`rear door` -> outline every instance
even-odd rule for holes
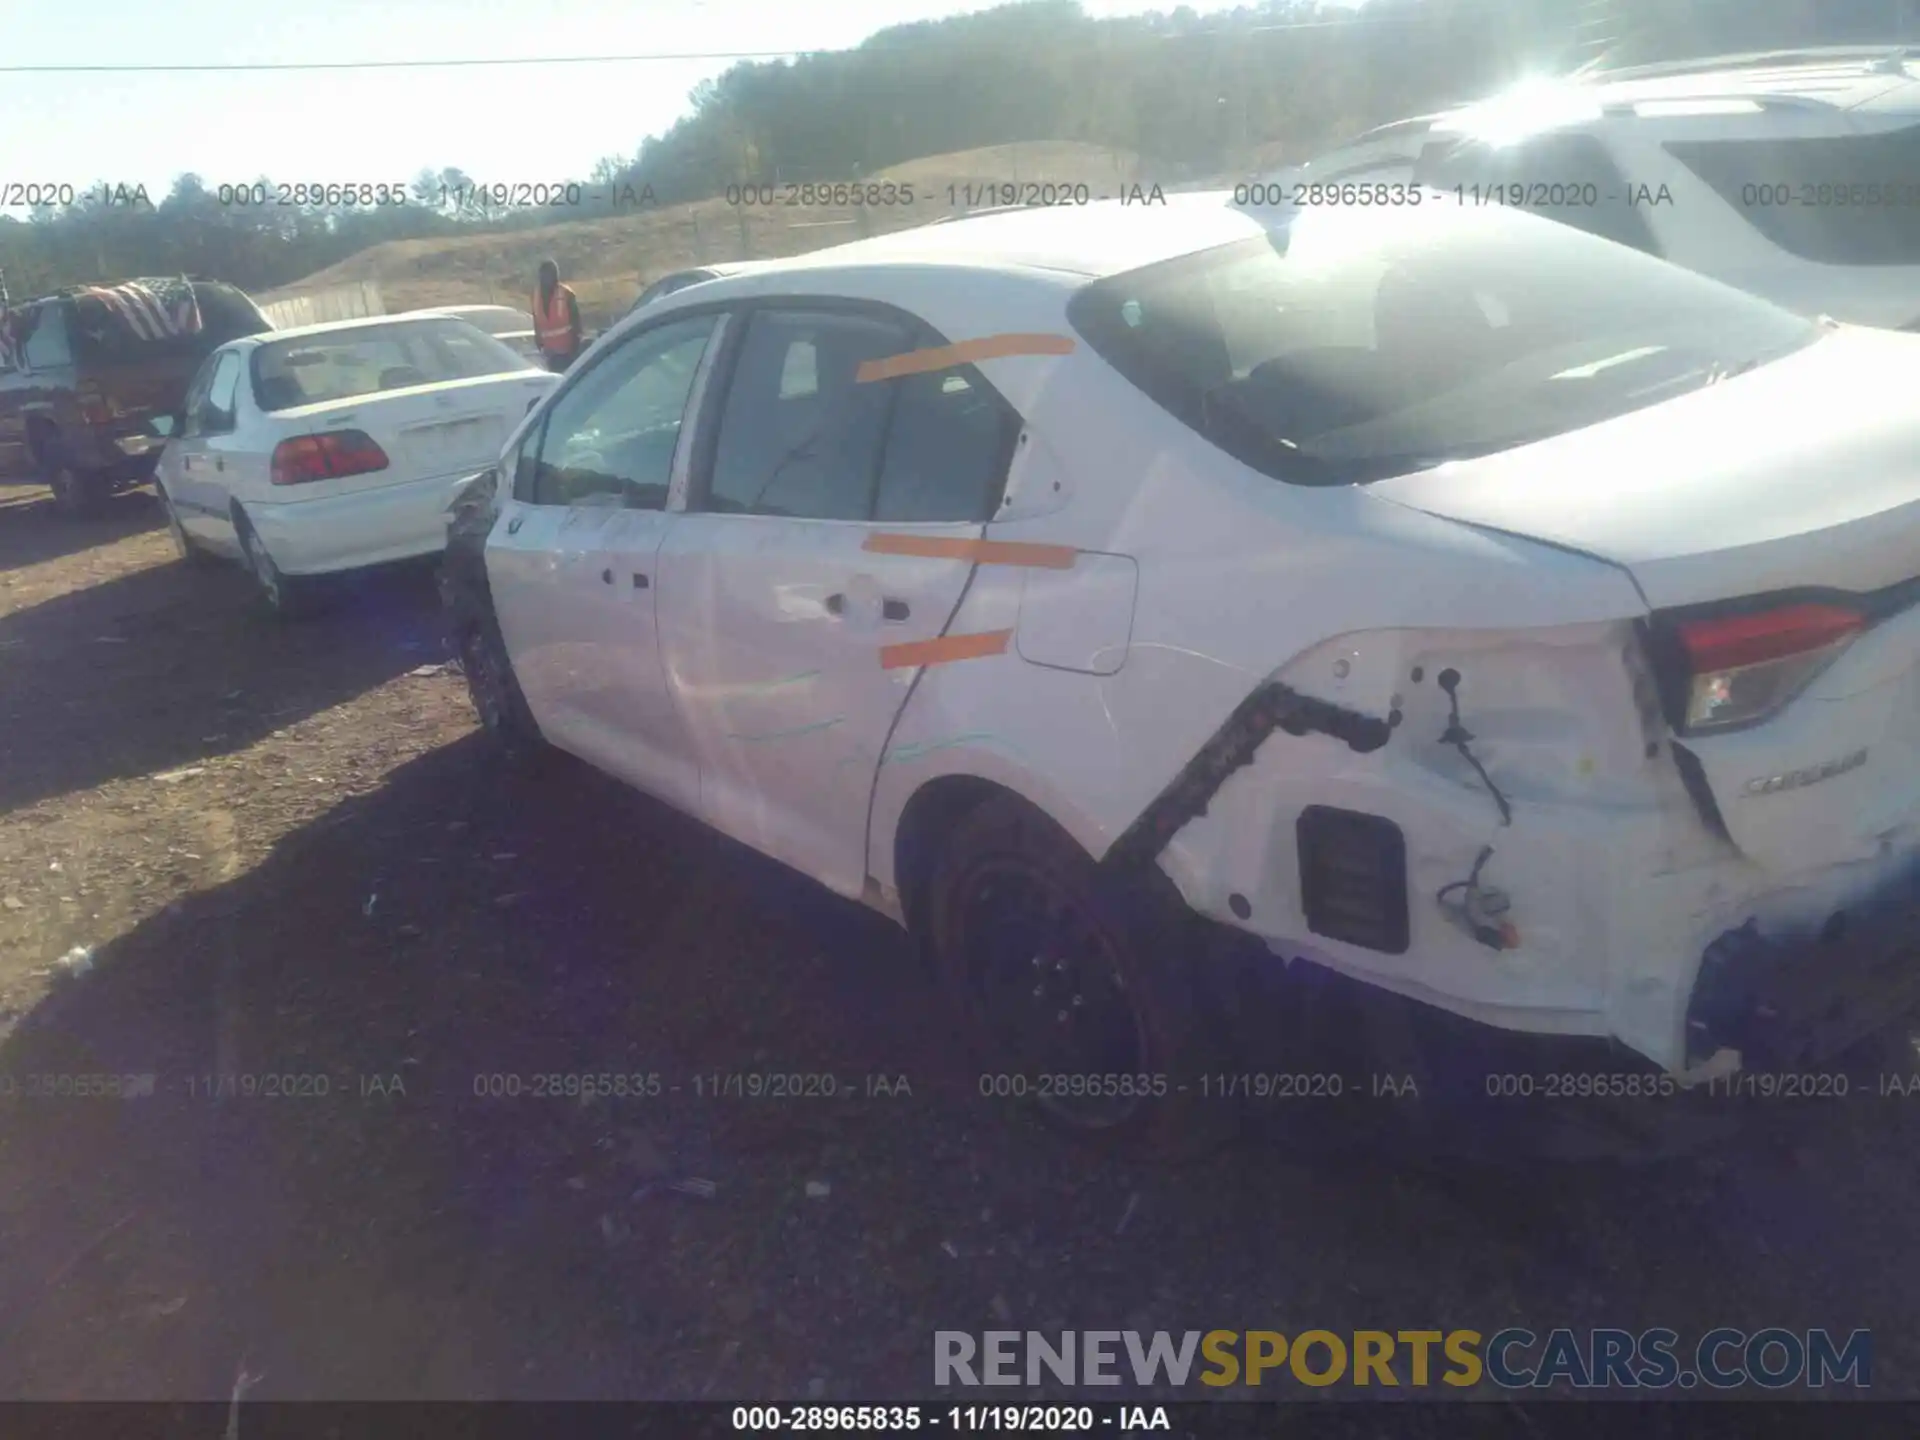
[[[20,348],[21,369],[10,373],[6,403],[0,409],[5,429],[0,430],[0,465],[13,477],[41,477],[29,437],[37,424],[82,424],[73,396],[75,377],[68,337],[69,304],[53,299],[17,312],[16,323],[34,325]]]
[[[705,432],[690,482],[689,511],[671,530],[659,560],[661,646],[699,761],[701,813],[716,827],[851,896],[865,887],[868,807],[882,751],[922,665],[939,660],[914,644],[942,638],[973,572],[971,548],[996,504],[1016,432],[1011,411],[970,367],[917,373],[878,364],[942,344],[919,321],[880,307],[797,302],[752,309],[722,362],[725,394]]]
[[[177,413],[174,430],[162,454],[157,471],[160,486],[186,529],[196,535],[204,534],[204,521],[192,495],[187,458],[204,447],[194,429],[193,420],[204,400],[217,364],[217,356],[209,356],[192,379]]]
[[[195,537],[227,549],[235,542],[230,510],[235,476],[227,468],[236,418],[237,395],[244,368],[244,359],[237,351],[218,351],[191,392],[180,436],[169,444],[163,481],[185,528]]]

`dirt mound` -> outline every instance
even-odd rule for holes
[[[671,271],[702,263],[781,257],[923,224],[957,211],[996,203],[998,185],[1086,184],[1096,198],[1123,183],[1151,181],[1135,154],[1074,142],[1034,142],[964,151],[916,160],[863,177],[863,184],[891,182],[900,187],[900,203],[868,206],[814,204],[784,185],[769,186],[757,197],[768,203],[732,206],[724,197],[518,231],[390,242],[371,247],[283,289],[258,298],[262,304],[363,281],[377,282],[389,311],[456,303],[520,303],[541,258],[554,257],[578,294],[588,326],[604,324],[619,314],[644,285]]]

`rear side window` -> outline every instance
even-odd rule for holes
[[[1451,193],[1464,204],[1507,204],[1653,255],[1661,253],[1641,208],[1633,205],[1629,184],[1599,140],[1585,133],[1561,131],[1537,135],[1516,144],[1495,147],[1470,139],[1437,139],[1423,149],[1414,177],[1421,182]]]
[[[706,508],[714,512],[893,523],[979,522],[991,518],[1020,425],[1016,413],[971,365],[881,378],[861,378],[861,366],[939,344],[924,328],[904,317],[797,311],[759,311],[749,324],[722,412]]]
[[[319,333],[261,345],[254,353],[251,369],[256,400],[263,410],[276,411],[435,383],[527,370],[527,359],[466,322],[450,318]]]
[[[872,519],[886,523],[980,521],[989,519],[997,505],[1019,426],[1010,408],[974,374],[950,370],[909,376],[886,382],[896,390]]]
[[[56,301],[40,305],[34,312],[31,330],[25,341],[22,352],[28,369],[40,370],[73,364],[68,327],[68,308],[66,304]]]
[[[189,413],[186,434],[199,436],[226,433],[235,427],[237,391],[241,370],[240,356],[227,351],[216,358],[204,390],[200,391],[199,403]]]
[[[205,402],[212,378],[218,364],[218,357],[209,356],[195,373],[182,404],[181,413],[184,426],[190,431],[201,408]]]
[[[1768,240],[1798,258],[1824,264],[1857,266],[1920,265],[1920,125],[1893,131],[1822,138],[1774,138],[1668,143],[1667,150],[1696,174]]]

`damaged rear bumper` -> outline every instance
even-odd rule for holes
[[[1815,1063],[1920,1009],[1919,828],[1886,832],[1847,861],[1784,874],[1766,869],[1707,828],[1649,708],[1634,727],[1635,680],[1621,635],[1570,629],[1549,645],[1469,648],[1469,637],[1395,636],[1390,643],[1352,642],[1304,658],[1252,693],[1107,852],[1109,867],[1163,865],[1197,915],[1262,943],[1268,969],[1327,969],[1417,1010],[1448,1012],[1479,1036],[1519,1035],[1572,1058],[1594,1041],[1690,1090],[1745,1070]],[[1456,736],[1479,748],[1448,768],[1434,762]],[[1464,891],[1481,901],[1467,925],[1446,904]],[[1314,697],[1295,677],[1319,689],[1348,691],[1349,705]]]
[[[1802,1070],[1825,1063],[1859,1041],[1920,1008],[1920,866],[1913,866],[1857,904],[1833,910],[1818,926],[1793,934],[1766,935],[1752,918],[1716,938],[1703,955],[1687,1017],[1689,1061],[1708,1065],[1716,1054],[1737,1053],[1743,1069]]]

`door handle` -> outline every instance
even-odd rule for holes
[[[517,534],[521,528],[523,523],[523,517],[516,516],[511,519],[506,528],[508,535]]]
[[[224,472],[224,462],[223,458],[216,458],[215,467],[217,471]]]
[[[611,585],[613,582],[613,572],[611,568],[603,568],[601,577],[604,583]]]
[[[825,607],[830,614],[837,617],[844,614],[846,603],[846,598],[844,594],[837,593],[826,596]]]
[[[906,621],[910,615],[909,605],[903,600],[888,598],[883,601],[882,611],[883,619],[887,621]]]

